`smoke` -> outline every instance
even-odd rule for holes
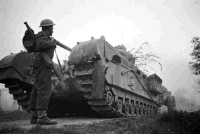
[[[185,111],[189,112],[193,112],[199,110],[200,110],[200,93],[199,93],[193,89],[190,89],[181,88],[177,89],[175,92],[174,90],[174,94],[176,102],[176,106],[177,110]]]
[[[2,88],[4,89],[0,89],[0,109],[2,110],[9,111],[20,110],[20,108],[16,100],[13,99],[13,95],[9,94],[9,90],[6,88]]]

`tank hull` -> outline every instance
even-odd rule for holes
[[[52,77],[53,92],[50,100],[48,114],[53,117],[62,116],[67,114],[74,115],[90,115],[112,117],[147,115],[157,113],[158,109],[162,103],[162,96],[165,90],[160,90],[163,88],[161,79],[156,75],[148,76],[145,74],[135,66],[134,57],[129,53],[123,50],[120,50],[114,47],[107,42],[103,36],[99,39],[94,39],[80,43],[72,48],[71,52],[68,59],[68,70],[64,73],[65,81],[64,79],[65,88],[61,89],[57,88],[58,79],[54,74]],[[30,97],[34,81],[34,77],[30,74],[31,62],[33,59],[34,55],[26,52],[20,52],[20,53],[3,58],[0,62],[0,82],[5,84],[5,85],[13,96],[25,110],[29,110],[28,107]],[[169,104],[173,104],[172,100]],[[25,64],[21,64],[25,62]]]
[[[148,114],[157,112],[158,95],[151,93],[148,89],[147,76],[135,66],[133,61],[130,61],[131,57],[130,56],[122,55],[117,49],[113,47],[106,41],[104,37],[99,38],[101,39],[94,39],[89,41],[83,42],[79,44],[73,48],[69,57],[68,63],[71,71],[71,75],[76,78],[81,88],[81,93],[84,97],[90,107],[96,112],[105,116],[112,117],[131,116],[135,116],[141,114]]]

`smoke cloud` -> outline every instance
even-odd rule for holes
[[[174,94],[176,102],[176,106],[177,110],[185,111],[189,112],[193,112],[199,110],[200,110],[200,93],[195,90],[196,89],[190,89],[180,88],[176,90],[175,90]]]

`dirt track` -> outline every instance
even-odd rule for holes
[[[69,125],[74,125],[89,124],[105,121],[110,120],[112,119],[106,119],[90,118],[82,118],[72,117],[68,117],[66,118],[56,118],[51,120],[53,121],[57,121],[58,123],[57,125],[53,125],[57,128],[64,127],[62,126]],[[17,121],[12,121],[4,122],[0,122],[0,130],[1,128],[1,127],[6,126],[11,126],[16,125],[22,127],[20,128],[24,128],[28,129],[37,126],[35,125],[30,124],[30,120],[19,120]],[[51,126],[43,126],[46,127],[53,127]]]

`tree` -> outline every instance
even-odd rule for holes
[[[192,74],[196,75],[200,75],[200,37],[192,37],[191,44],[192,42],[192,52],[190,54],[191,58],[192,56],[192,60],[193,61],[189,62],[189,68],[192,72]],[[197,92],[200,92],[200,79],[196,79],[195,81],[196,85],[194,87]]]
[[[199,75],[200,73],[200,37],[193,37],[191,41],[193,45],[192,47],[193,49],[191,53],[190,54],[191,58],[192,56],[192,60],[193,61],[189,62],[189,67],[191,71],[192,69],[192,73],[196,75]]]
[[[149,43],[147,42],[145,42],[141,44],[139,48],[134,48],[129,51],[132,55],[133,54],[134,59],[135,57],[135,65],[143,71],[148,74],[149,74],[149,71],[152,70],[155,72],[155,70],[153,66],[153,64],[155,64],[159,65],[159,66],[162,71],[162,65],[160,61],[160,57],[156,54],[152,52],[148,52],[146,53],[143,51],[145,46],[145,45],[149,45]]]

